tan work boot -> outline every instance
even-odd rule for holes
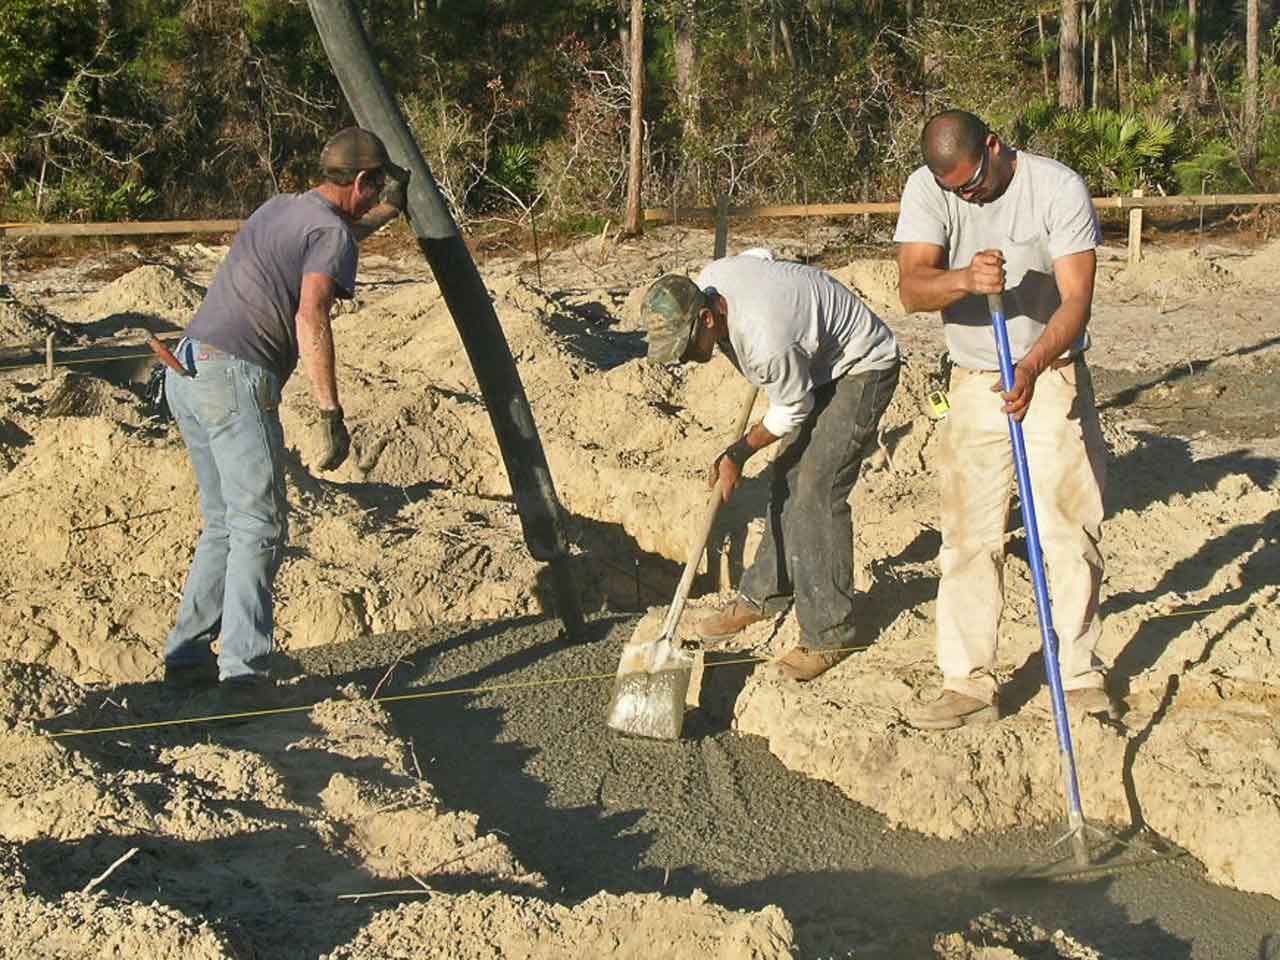
[[[704,640],[711,641],[723,640],[735,635],[748,626],[765,619],[765,614],[751,602],[739,597],[722,609],[699,620],[695,627],[695,633]]]
[[[800,646],[790,651],[777,662],[778,669],[785,676],[797,682],[807,682],[821,675],[838,663],[847,658],[852,651],[848,650],[836,650],[832,651],[820,650],[810,651]]]
[[[1104,688],[1084,688],[1065,691],[1065,699],[1069,718],[1093,716],[1108,720],[1117,720],[1121,716],[1118,706]]]
[[[951,729],[972,724],[995,722],[999,716],[998,706],[993,702],[984,701],[952,690],[944,689],[938,699],[928,703],[919,704],[908,710],[906,720],[915,728],[925,730]]]

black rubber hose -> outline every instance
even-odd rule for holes
[[[581,603],[569,568],[570,558],[562,511],[530,406],[504,333],[483,280],[395,99],[388,89],[355,6],[350,0],[308,0],[310,11],[332,67],[357,123],[381,136],[393,161],[409,170],[408,217],[457,328],[474,371],[493,426],[515,500],[526,544],[533,559],[551,564],[550,583],[567,638],[576,641],[584,636]]]

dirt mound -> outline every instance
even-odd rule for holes
[[[157,332],[178,327],[185,327],[202,301],[206,290],[170,268],[159,264],[148,264],[130,271],[78,303],[69,304],[61,311],[65,319],[80,324],[95,323],[101,333],[109,333],[118,328],[141,327]]]
[[[95,960],[104,956],[139,957],[158,960],[248,960],[256,954],[215,931],[198,918],[185,916],[176,910],[153,903],[149,905],[127,901],[110,901],[99,895],[68,894],[54,901],[14,890],[0,906],[0,958],[56,957],[60,960]]]
[[[1059,929],[1051,934],[1027,918],[1007,915],[994,910],[971,921],[966,931],[937,936],[934,945],[935,954],[943,960],[1103,960],[1098,951],[1079,943]]]
[[[1216,260],[1191,249],[1187,250],[1151,252],[1137,264],[1129,264],[1115,275],[1115,282],[1127,288],[1135,294],[1158,300],[1196,296],[1229,288],[1238,282],[1232,271]]]
[[[59,339],[65,341],[69,332],[66,327],[49,314],[14,297],[4,285],[0,285],[0,347],[20,347],[43,348],[46,337],[51,333],[58,335]]]
[[[832,269],[831,274],[856,293],[879,315],[896,314],[902,311],[898,290],[899,280],[897,262],[885,259],[861,259],[852,261],[841,267]]]
[[[682,902],[655,895],[616,895],[601,893],[572,908],[526,898],[474,894],[452,897],[433,897],[429,902],[404,906],[380,915],[356,939],[330,953],[331,960],[380,960],[432,951],[442,942],[451,942],[456,960],[480,960],[497,955],[514,960],[549,960],[607,956],[625,960],[660,957],[682,960],[757,958],[764,960],[794,957],[791,926],[775,906],[756,913],[740,913],[715,906],[699,893]]]
[[[0,662],[0,729],[11,727],[15,722],[45,719],[69,712],[79,707],[83,699],[83,693],[78,685],[47,666],[5,660]]]
[[[137,426],[145,419],[140,410],[137,395],[100,379],[71,372],[66,372],[38,390],[36,394],[45,400],[44,417],[106,417],[114,422]]]

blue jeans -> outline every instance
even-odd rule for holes
[[[278,412],[282,384],[276,373],[188,338],[179,347],[178,356],[194,377],[167,372],[165,386],[170,406],[183,437],[196,476],[205,526],[197,545],[175,625],[165,644],[165,662],[174,667],[196,666],[212,660],[211,644],[220,634],[219,679],[265,674],[273,640],[272,586],[287,539],[287,509],[282,458],[284,443]]]

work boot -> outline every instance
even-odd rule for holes
[[[211,660],[187,664],[176,665],[165,662],[163,684],[170,690],[177,692],[186,692],[214,686],[218,681],[216,661]]]
[[[725,640],[735,635],[750,625],[766,619],[766,615],[752,601],[739,597],[722,609],[699,620],[695,627],[695,631],[700,638],[707,641]]]
[[[849,656],[852,651],[847,649],[835,650],[807,650],[801,646],[791,650],[777,662],[778,669],[785,676],[797,682],[805,682],[813,680]]]
[[[1069,718],[1075,719],[1080,717],[1091,716],[1106,720],[1119,720],[1120,714],[1118,706],[1104,688],[1083,688],[1065,691],[1065,699]]]
[[[939,697],[932,702],[915,705],[907,711],[907,722],[917,729],[929,730],[952,729],[967,725],[994,722],[999,716],[997,703],[978,699],[949,689],[944,689]]]
[[[232,714],[251,714],[260,711],[270,711],[287,705],[281,689],[268,677],[256,675],[245,675],[224,679],[218,685],[217,695],[213,704],[213,715]],[[253,717],[242,717],[229,723],[247,723]]]

